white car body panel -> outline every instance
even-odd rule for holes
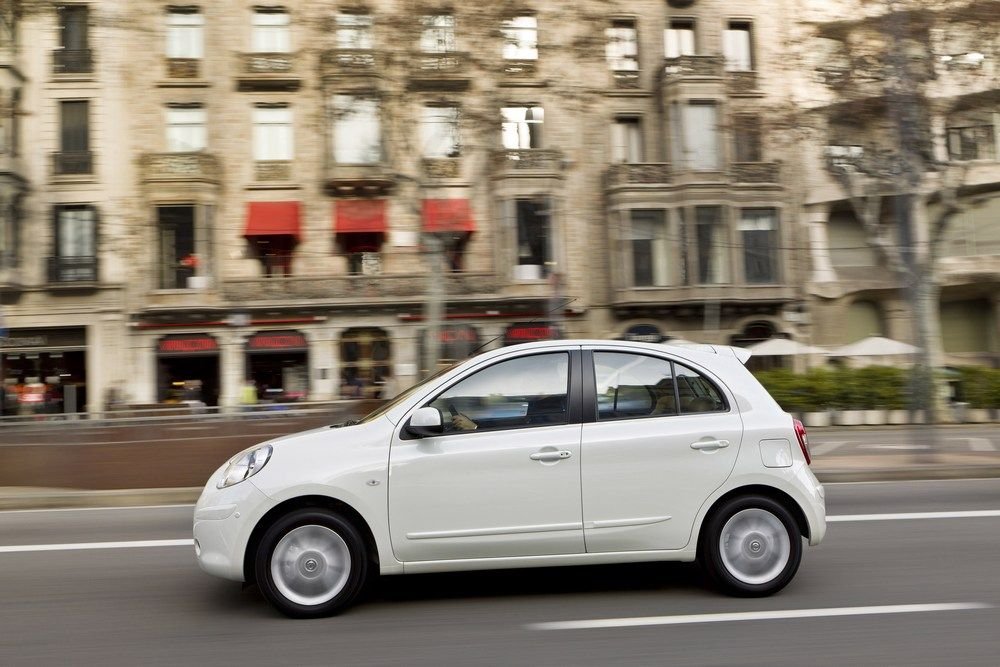
[[[694,560],[699,530],[713,503],[732,491],[755,485],[792,498],[807,524],[810,544],[818,544],[826,533],[823,489],[807,466],[795,439],[792,421],[742,365],[740,352],[721,345],[707,350],[614,341],[553,341],[498,349],[483,354],[414,389],[374,419],[360,425],[317,429],[272,440],[273,453],[265,466],[248,480],[217,490],[225,465],[213,474],[195,508],[194,530],[199,564],[210,574],[243,581],[244,561],[253,531],[267,514],[285,502],[311,495],[335,500],[357,511],[374,538],[381,574],[659,560]],[[455,381],[499,360],[519,355],[582,348],[653,354],[676,359],[716,380],[731,403],[730,412],[465,433],[411,440],[399,438],[410,414]],[[646,443],[641,428],[660,422],[688,425],[667,444],[684,450],[681,459],[656,459],[655,437]],[[760,441],[782,439],[791,442],[791,466],[768,468],[763,465]],[[689,439],[736,433],[741,422],[743,438],[733,435],[730,447],[709,453],[689,449]],[[547,447],[570,450],[570,457],[551,464],[528,459],[529,454]],[[616,453],[613,442],[634,429],[640,436]],[[679,466],[686,478],[669,486],[661,479]],[[712,461],[711,469],[697,470],[699,461]],[[698,423],[706,423],[706,434],[699,434]]]

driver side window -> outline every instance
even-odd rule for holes
[[[466,378],[447,389],[428,404],[441,411],[446,433],[473,430],[492,430],[541,425],[565,424],[569,422],[568,388],[569,376],[569,353],[560,352],[521,357],[497,363]]]

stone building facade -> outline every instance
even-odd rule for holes
[[[787,62],[802,4],[663,0],[554,2],[505,0],[489,5],[408,0],[291,3],[82,0],[24,3],[20,15],[8,12],[0,72],[7,145],[0,174],[0,299],[8,332],[2,355],[7,379],[61,377],[76,408],[99,412],[112,400],[147,403],[198,398],[210,404],[236,406],[249,378],[262,399],[326,400],[408,386],[428,370],[427,314],[441,311],[440,359],[460,359],[474,349],[554,336],[681,338],[718,343],[745,343],[779,334],[811,342],[839,342],[832,323],[852,299],[830,255],[829,197],[791,132],[772,131],[762,119],[787,112],[799,96]]]

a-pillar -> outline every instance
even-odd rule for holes
[[[828,203],[805,206],[805,212],[809,235],[810,255],[812,259],[812,272],[810,280],[815,283],[822,283],[835,282],[837,277],[832,265],[829,249],[828,230],[828,224],[830,208]]]

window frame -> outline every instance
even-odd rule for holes
[[[335,48],[339,50],[352,51],[371,51],[375,48],[374,18],[370,13],[362,12],[341,11],[336,13],[333,19],[334,32],[333,36]]]
[[[668,59],[689,56],[693,56],[698,54],[698,42],[697,21],[695,17],[670,17],[664,30],[663,41],[664,57]],[[691,36],[690,53],[685,53],[685,45],[680,37],[680,35],[687,31],[681,28],[675,26],[687,25],[689,28]],[[677,46],[677,55],[671,55],[671,46]]]
[[[739,217],[736,223],[739,240],[743,267],[743,283],[749,285],[771,285],[780,284],[782,274],[780,256],[780,230],[781,208],[774,206],[747,206],[740,207],[738,213]],[[747,233],[764,232],[768,233],[770,242],[767,247],[769,255],[766,259],[770,269],[769,279],[765,280],[755,279],[751,281],[749,255],[751,251],[747,243]],[[761,218],[745,219],[746,215],[752,212],[767,211],[771,213],[771,229],[746,229],[745,226],[758,225]]]
[[[383,101],[379,95],[365,92],[334,92],[328,96],[331,113],[330,124],[329,154],[332,164],[343,165],[377,166],[385,163],[387,158],[386,152],[387,148],[384,134]],[[338,137],[340,133],[349,130],[348,126],[340,124],[352,120],[351,116],[362,120],[366,125],[366,132],[377,138],[377,156],[373,146],[347,149],[342,147]],[[338,156],[338,151],[346,151],[342,154],[346,159],[349,151],[353,153],[371,151],[373,158],[361,161],[341,160]],[[356,110],[357,102],[372,105],[372,109]],[[339,100],[349,100],[354,110],[341,106]],[[354,133],[348,132],[348,136]]]
[[[643,117],[639,114],[618,114],[613,119],[611,126],[611,164],[640,164],[645,162],[645,156],[643,136]],[[633,138],[636,142],[633,147]]]
[[[640,72],[640,41],[637,17],[619,17],[611,19],[605,30],[605,58],[609,70],[613,72]],[[625,35],[629,35],[631,39],[621,39]]]
[[[260,54],[280,53],[285,54],[292,52],[291,36],[291,13],[284,7],[256,7],[252,9],[251,26],[251,53]],[[284,22],[268,23],[263,17],[279,17],[284,17]],[[269,45],[275,45],[275,48],[265,48]]]
[[[419,53],[427,55],[457,53],[457,21],[454,14],[444,12],[436,14],[425,14],[420,17],[421,29],[419,41]]]
[[[501,131],[501,144],[504,150],[514,151],[523,150],[540,150],[544,144],[545,110],[541,104],[529,103],[521,104],[507,104],[501,107],[500,111]],[[514,118],[507,112],[516,110],[524,110],[523,119]],[[506,140],[509,137],[517,139],[517,146],[508,146]],[[528,146],[521,146],[522,139],[527,139]],[[540,118],[534,117],[537,111]]]
[[[266,106],[258,105],[252,109],[252,122],[253,126],[252,141],[253,158],[255,162],[265,162],[278,161],[291,162],[295,158],[294,115],[290,106]],[[265,120],[268,115],[277,116],[279,112],[286,114],[283,121]]]
[[[538,61],[538,25],[537,16],[533,14],[516,14],[504,18],[501,22],[501,31],[502,39],[501,56],[504,61]],[[533,25],[517,25],[517,21],[528,20],[533,21]],[[516,52],[508,54],[508,47],[512,48]],[[529,34],[534,36],[529,39],[523,39]]]
[[[751,19],[739,18],[729,18],[722,31],[724,70],[728,72],[755,72],[757,67],[755,48],[755,36],[754,23]],[[744,45],[731,43],[729,37],[730,33],[746,33],[746,53],[736,53],[735,49]]]
[[[200,60],[205,58],[205,17],[200,8],[186,9],[168,8],[165,17],[165,36],[166,40],[164,52],[167,59]],[[196,19],[181,20],[181,17],[199,17]]]
[[[208,121],[206,108],[200,105],[196,106],[175,106],[167,105],[164,110],[166,148],[168,153],[185,153],[206,151],[208,147]],[[194,132],[200,129],[201,146],[187,150],[174,150],[177,139],[174,135],[184,130]],[[200,123],[192,122],[180,122],[172,121],[171,115],[179,112],[200,112],[201,116]]]
[[[462,153],[461,128],[461,109],[459,105],[450,103],[425,103],[420,108],[420,116],[419,131],[421,139],[420,152],[422,158],[435,160],[440,159],[453,159],[461,157]],[[442,138],[451,139],[451,150],[445,153],[430,150],[433,143],[433,133],[435,129],[442,133]]]

